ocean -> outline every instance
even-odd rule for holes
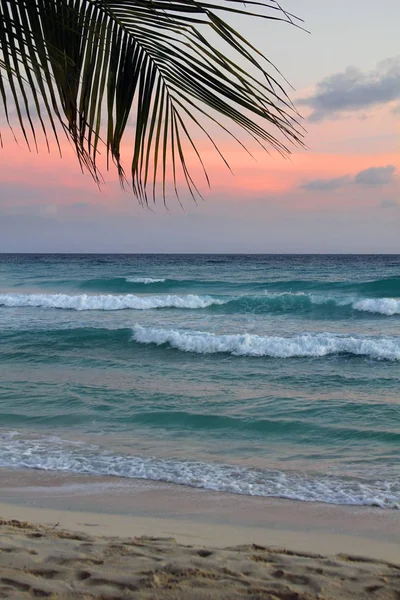
[[[0,467],[8,469],[36,469],[67,473],[151,480],[238,494],[347,505],[370,505],[390,510],[400,508],[400,256],[279,255],[0,255]]]

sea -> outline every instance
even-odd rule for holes
[[[4,254],[0,256],[0,468],[18,470],[36,470],[153,481],[236,494],[344,505],[366,505],[389,510],[400,509],[400,255],[152,255]]]

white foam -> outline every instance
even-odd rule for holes
[[[150,284],[158,283],[162,283],[166,281],[164,278],[160,278],[142,277],[126,277],[126,281],[132,283],[142,283],[147,285]]]
[[[400,486],[397,479],[366,480],[335,477],[324,475],[313,475],[305,473],[263,469],[248,469],[241,466],[190,460],[179,460],[171,458],[160,458],[123,454],[115,454],[98,447],[90,445],[77,447],[64,441],[52,439],[20,439],[6,440],[0,434],[0,467],[23,468],[131,478],[166,482],[211,490],[228,492],[253,496],[278,497],[302,501],[352,505],[370,505],[385,508],[400,508]]]
[[[381,314],[389,316],[400,314],[400,300],[393,298],[383,298],[379,299],[362,299],[355,302],[352,305],[355,310]]]
[[[201,296],[193,294],[181,295],[140,296],[132,294],[117,295],[113,294],[102,294],[98,295],[86,294],[75,295],[65,294],[24,294],[2,293],[0,297],[0,306],[11,307],[29,307],[66,309],[82,311],[87,310],[118,310],[127,309],[144,310],[160,308],[200,309],[216,305],[228,304],[242,298],[246,299],[246,296],[236,297],[229,297],[224,300],[207,295]],[[309,295],[303,292],[295,293],[267,293],[259,298],[267,297],[271,298],[286,297],[301,297],[316,305],[326,304],[334,302],[339,306],[351,306],[354,310],[391,316],[400,314],[400,300],[392,298],[370,299],[339,298],[327,296]],[[147,278],[136,278],[135,281],[145,283],[152,283],[164,281]],[[253,299],[258,297],[248,296]]]
[[[363,312],[367,312],[389,316],[400,314],[400,300],[393,298],[384,298],[372,299],[368,298],[362,299],[358,299],[348,296],[336,296],[309,294],[305,292],[298,292],[294,293],[288,292],[277,293],[265,292],[265,296],[272,298],[297,298],[308,299],[310,303],[315,305],[334,304],[338,306],[350,306],[354,310]]]
[[[382,298],[372,299],[370,298],[358,299],[342,297],[337,297],[319,296],[311,295],[311,302],[314,304],[322,304],[334,301],[339,306],[351,306],[352,309],[357,311],[392,316],[400,313],[400,300],[393,298]]]
[[[172,347],[183,351],[203,354],[228,353],[237,356],[270,357],[277,358],[306,357],[317,357],[345,353],[377,359],[383,359],[395,361],[400,360],[400,339],[379,337],[372,338],[339,335],[331,333],[306,333],[292,337],[262,336],[247,333],[239,334],[217,335],[213,333],[201,331],[171,330],[146,327],[136,324],[133,329],[133,340],[140,343],[161,345],[168,344]]]
[[[85,294],[77,295],[55,294],[0,294],[0,305],[7,307],[29,307],[48,308],[67,309],[80,311],[91,310],[118,310],[127,309],[144,310],[160,308],[201,309],[216,304],[224,304],[225,301],[206,296],[200,296],[191,294],[180,296],[176,295],[150,296],[139,296],[131,294],[121,295],[104,294],[100,295],[89,295]]]

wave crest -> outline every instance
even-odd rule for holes
[[[120,295],[89,295],[85,294],[79,295],[55,294],[0,294],[0,305],[7,307],[28,307],[65,309],[81,311],[92,310],[121,310],[125,309],[144,310],[163,308],[195,309],[206,308],[214,304],[222,304],[226,301],[216,299],[209,296],[201,296],[190,294],[182,296],[172,295],[145,297],[137,296],[132,294]]]
[[[243,313],[303,313],[311,312],[316,316],[342,318],[350,311],[361,313],[372,313],[387,316],[400,315],[400,300],[393,298],[386,298],[374,299],[368,298],[360,299],[309,294],[301,292],[295,293],[267,293],[263,295],[247,295],[218,297],[206,295],[190,294],[177,295],[169,294],[142,296],[130,293],[124,294],[62,294],[58,293],[48,294],[33,293],[15,294],[10,293],[0,294],[0,306],[11,307],[24,307],[53,308],[75,310],[119,310],[126,309],[145,310],[163,308],[194,309],[201,309],[224,306],[223,311]]]
[[[167,344],[171,347],[183,351],[204,354],[226,353],[235,356],[267,357],[276,358],[313,357],[323,357],[328,355],[349,354],[381,360],[400,361],[400,340],[395,338],[362,338],[354,336],[343,336],[331,333],[308,333],[291,337],[267,336],[261,336],[247,333],[219,335],[213,333],[200,331],[184,331],[160,329],[146,327],[136,324],[133,329],[133,340],[138,343],[162,345]]]
[[[303,292],[291,293],[286,292],[280,293],[265,293],[265,303],[272,309],[290,312],[294,312],[319,307],[323,310],[329,307],[335,310],[349,309],[359,312],[366,312],[388,316],[400,314],[400,300],[393,298],[357,298],[351,297],[308,294]]]
[[[392,298],[383,298],[379,299],[361,299],[353,302],[352,306],[355,310],[391,316],[398,314],[400,314],[400,300]]]

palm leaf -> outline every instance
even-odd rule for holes
[[[160,192],[165,201],[170,173],[177,194],[180,171],[191,193],[195,198],[199,193],[190,173],[187,161],[188,153],[197,157],[209,181],[193,135],[195,128],[206,135],[222,157],[205,121],[218,124],[245,148],[237,134],[229,131],[229,122],[234,124],[234,131],[244,131],[265,148],[271,146],[283,154],[289,153],[291,143],[302,143],[302,133],[297,114],[286,93],[279,74],[262,54],[221,16],[225,13],[246,15],[273,21],[280,20],[298,24],[293,16],[283,11],[275,0],[242,2],[238,0],[147,0],[0,0],[0,94],[5,116],[10,125],[10,112],[14,113],[27,144],[36,143],[36,128],[40,127],[48,144],[51,131],[60,149],[60,130],[72,141],[80,162],[99,182],[98,159],[101,145],[106,144],[107,162],[115,162],[122,184],[127,180],[122,164],[121,145],[130,130],[129,119],[135,119],[131,171],[132,188],[141,203],[147,204],[150,189],[154,200]]]

